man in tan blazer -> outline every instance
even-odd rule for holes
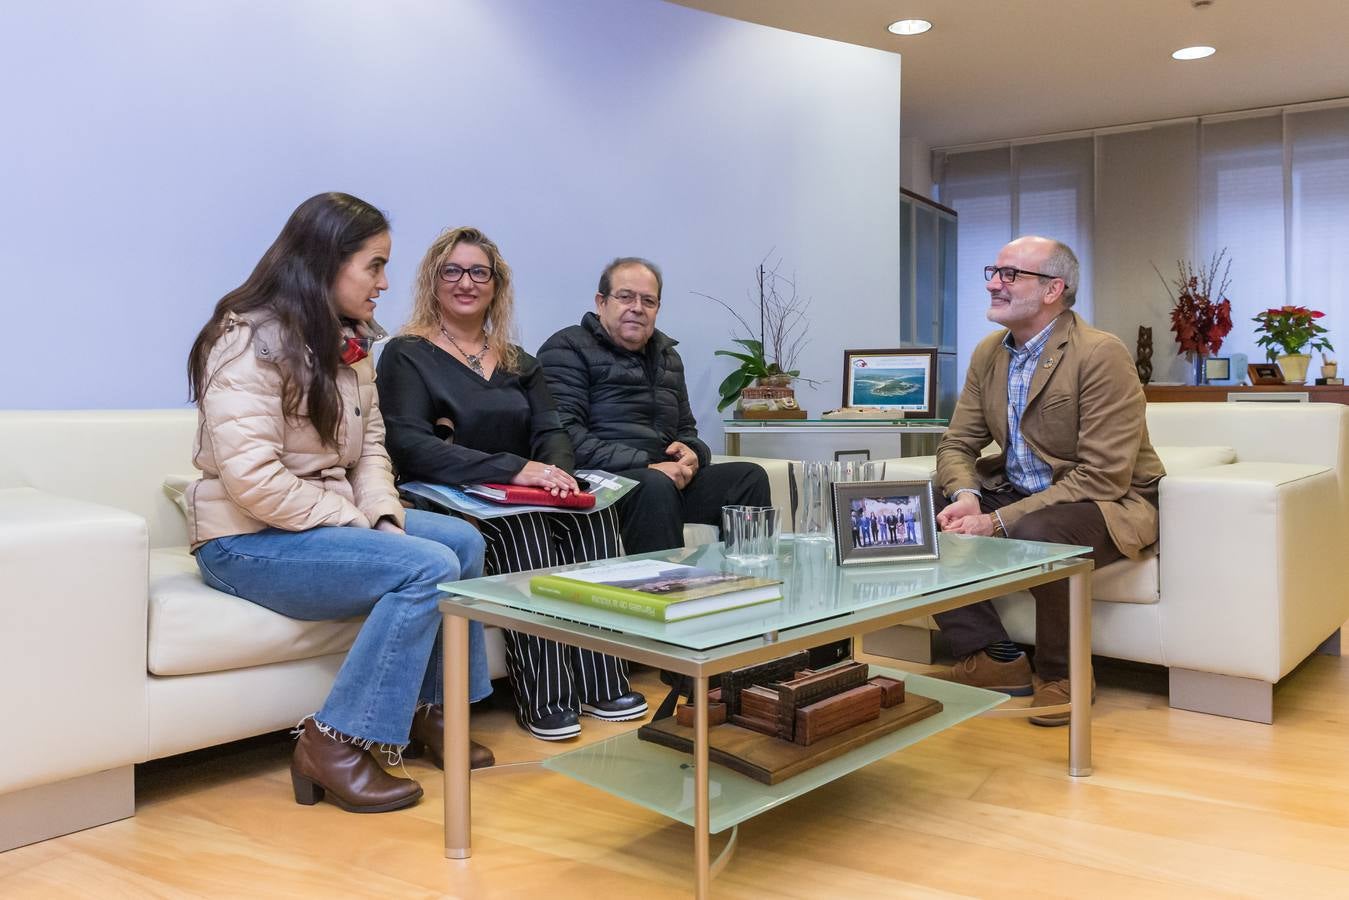
[[[1071,310],[1079,282],[1079,264],[1070,247],[1043,237],[1022,237],[1006,245],[985,272],[990,300],[987,318],[1005,328],[983,339],[972,354],[964,389],[937,456],[938,526],[949,532],[1091,546],[1097,567],[1127,556],[1133,559],[1157,539],[1157,482],[1165,472],[1147,436],[1144,395],[1129,352],[1117,337],[1090,327]],[[1019,696],[1034,694],[1037,707],[1068,702],[1068,589],[1065,580],[1031,589],[1036,601],[1036,671],[1009,638],[992,603],[985,602],[935,616],[959,661],[946,678]],[[1039,725],[1066,725],[1067,714],[1031,717]],[[980,456],[990,442],[999,445],[998,455]]]

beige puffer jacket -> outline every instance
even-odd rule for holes
[[[281,371],[275,362],[281,346],[279,330],[272,319],[232,316],[208,357],[207,383],[199,402],[199,423],[194,449],[194,462],[204,475],[186,490],[190,540],[194,549],[214,538],[260,531],[269,526],[295,532],[322,526],[354,526],[367,528],[386,515],[402,526],[405,513],[397,498],[390,461],[384,446],[385,427],[378,408],[373,361],[368,357],[338,370],[337,382],[342,408],[337,448],[324,444],[306,416],[287,422],[282,414]]]

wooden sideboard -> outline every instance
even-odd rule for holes
[[[1328,402],[1349,405],[1349,386],[1323,386],[1291,384],[1287,385],[1144,385],[1147,402],[1226,402],[1230,393],[1244,394],[1273,393],[1279,394],[1306,393],[1312,402]]]

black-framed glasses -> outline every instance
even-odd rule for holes
[[[1063,276],[1052,275],[1025,270],[1010,266],[986,266],[984,270],[985,280],[992,280],[996,274],[1004,284],[1014,284],[1019,276],[1026,275],[1044,278],[1057,278],[1062,280]]]
[[[467,268],[453,264],[448,264],[441,267],[439,271],[439,276],[442,281],[452,284],[459,282],[466,272],[472,281],[479,284],[487,283],[493,277],[493,271],[489,266],[475,265]]]
[[[616,301],[622,306],[627,307],[640,303],[643,308],[649,311],[659,308],[659,298],[649,294],[641,294],[628,290],[622,290],[606,295]]]

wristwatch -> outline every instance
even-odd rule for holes
[[[988,514],[994,537],[1006,537],[1006,532],[999,517],[993,512]]]

